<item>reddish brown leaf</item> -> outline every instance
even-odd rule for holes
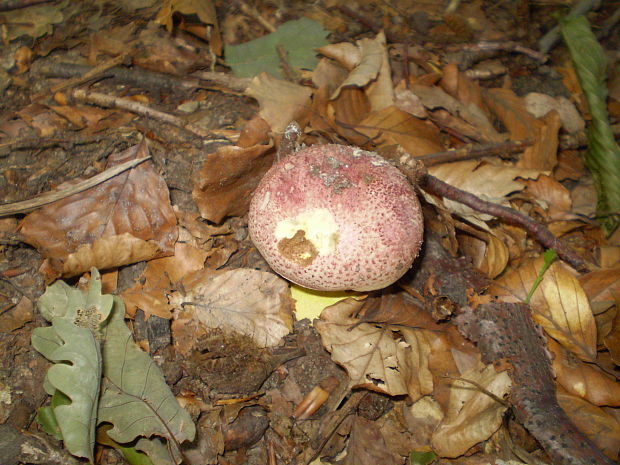
[[[28,215],[21,224],[21,234],[24,241],[36,247],[46,260],[41,268],[47,279],[51,280],[59,276],[75,276],[94,267],[105,269],[172,254],[177,235],[176,218],[170,204],[168,189],[162,177],[155,172],[151,163],[146,162],[88,190],[50,204]],[[148,156],[147,143],[143,142],[125,151],[111,155],[107,163],[108,168],[136,158]]]
[[[227,216],[241,216],[245,214],[249,206],[250,196],[260,180],[273,163],[274,155],[270,145],[258,145],[253,147],[243,148],[232,146],[221,147],[215,154],[210,155],[195,178],[192,196],[201,213],[201,217],[218,224]]]

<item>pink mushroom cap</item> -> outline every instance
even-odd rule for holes
[[[395,282],[410,268],[420,249],[423,237],[423,219],[419,202],[412,186],[402,173],[377,154],[354,147],[330,144],[311,146],[277,162],[266,174],[256,189],[251,201],[248,220],[251,239],[272,269],[285,278],[303,287],[325,291],[357,290],[368,291],[383,288]]]

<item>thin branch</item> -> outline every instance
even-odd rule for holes
[[[234,139],[239,136],[237,131],[233,131],[216,129],[206,130],[196,125],[187,122],[182,118],[166,113],[154,109],[138,102],[125,98],[116,97],[96,92],[91,92],[81,89],[77,89],[70,93],[75,100],[94,104],[104,107],[121,109],[166,123],[188,131],[202,138],[211,138],[215,135],[225,137],[234,141]]]
[[[419,179],[420,186],[430,192],[458,202],[468,206],[479,212],[490,214],[510,224],[521,226],[545,247],[556,251],[559,257],[568,263],[580,272],[586,272],[590,270],[584,260],[571,249],[565,245],[542,224],[523,214],[511,208],[483,200],[476,196],[444,182],[430,174],[422,174]]]
[[[80,182],[65,189],[59,190],[49,191],[31,199],[2,205],[0,205],[0,217],[10,216],[16,214],[28,212],[40,207],[68,197],[72,195],[86,190],[104,182],[113,177],[121,173],[134,167],[151,158],[151,155],[137,159],[131,160],[104,171],[90,178]]]

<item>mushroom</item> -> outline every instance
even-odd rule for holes
[[[328,144],[305,148],[277,162],[266,174],[257,187],[251,200],[248,219],[250,236],[256,247],[274,271],[294,283],[307,288],[324,291],[339,291],[344,290],[367,291],[384,288],[399,279],[411,266],[419,251],[423,236],[423,219],[419,202],[411,184],[400,171],[376,153],[365,151],[356,147]]]

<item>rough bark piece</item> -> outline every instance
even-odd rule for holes
[[[532,319],[529,307],[519,303],[492,303],[479,306],[475,311],[468,308],[455,321],[463,334],[478,344],[485,363],[493,363],[498,366],[507,363],[513,384],[510,400],[517,418],[539,442],[556,464],[569,465],[613,464],[613,462],[601,453],[594,444],[577,429],[559,405],[555,393],[555,387],[548,354],[545,350],[542,337]]]

